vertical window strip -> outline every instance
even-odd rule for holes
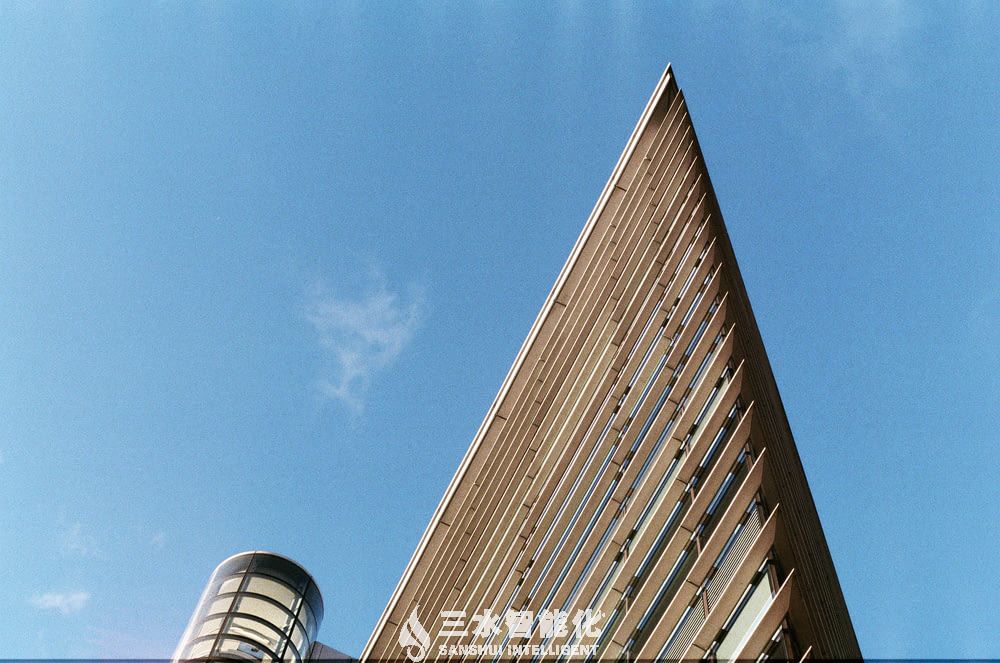
[[[713,661],[717,660],[719,647],[724,644],[731,631],[763,582],[767,579],[772,597],[775,588],[770,583],[770,577],[773,561],[769,556],[759,568],[724,623],[718,634],[709,648],[706,657]],[[745,638],[747,633],[743,633],[740,638]]]
[[[528,567],[529,569],[553,533],[556,525],[578,489],[585,473],[597,451],[603,443],[615,420],[620,407],[632,383],[626,387],[624,393],[617,406],[609,418],[596,443],[585,461],[583,469],[574,480],[566,499],[564,500],[531,558]],[[598,473],[591,485],[586,497],[581,503],[566,529],[556,549],[559,549],[579,517],[580,512],[590,498],[594,487],[603,475],[609,461],[617,448],[617,440],[605,460],[604,465]],[[659,362],[656,370],[647,383],[643,394],[634,408],[631,418],[648,395],[651,386],[659,376],[666,364],[666,360],[669,353],[669,348]],[[666,320],[660,330],[650,343],[641,363],[634,373],[632,380],[636,379],[648,361],[657,343],[662,339]],[[550,569],[555,559],[555,552],[549,558],[546,565],[529,594],[527,600],[531,599]],[[507,602],[507,608],[513,604],[521,584],[519,582]],[[653,315],[647,322],[647,327],[662,304],[662,298]],[[628,421],[619,436],[619,440],[627,427]],[[610,393],[605,399],[605,405],[610,397]],[[492,641],[492,636],[487,641]]]
[[[621,601],[621,605],[630,597],[636,595],[645,579],[644,577],[655,563],[662,549],[664,530],[676,515],[677,506],[677,505],[658,535],[654,544],[647,553],[626,594]],[[675,592],[671,592],[666,580],[658,592],[657,596],[647,609],[647,615],[658,608],[665,609],[667,604],[663,601],[669,602]],[[733,408],[717,434],[712,447],[717,447],[720,440],[726,438],[733,418],[738,410],[738,402]],[[703,471],[709,471],[714,454],[711,449],[702,461],[709,463],[699,468]],[[694,493],[694,488],[697,482],[694,477],[685,492],[683,499],[691,499]]]
[[[634,416],[647,398],[654,382],[658,378],[666,364],[666,358],[686,324],[686,320],[681,323],[670,344],[657,366],[652,377],[648,380],[643,393],[632,410],[616,441],[609,452],[586,494],[564,531],[556,548],[550,555],[545,566],[528,594],[526,601],[531,600],[548,574],[556,558],[556,554],[575,525],[585,505],[590,499],[597,484],[604,474],[610,461]],[[661,395],[658,403],[629,453],[635,450],[644,438],[673,388],[680,373],[693,350],[703,335],[709,320],[717,309],[719,299],[717,296],[694,336],[674,374],[673,378]],[[554,527],[578,488],[582,477],[593,458],[593,454],[603,442],[614,419],[612,415],[581,471],[535,552],[530,563],[534,561],[538,553],[552,534]],[[609,490],[587,528],[585,535],[581,538],[569,559],[564,565],[559,575],[560,580],[554,584],[549,594],[553,594],[577,557],[582,546],[592,531],[593,526],[608,502],[612,491]],[[701,300],[715,271],[714,266],[702,283],[694,301],[689,309],[689,315]],[[675,307],[673,307],[662,325],[660,331],[651,343],[643,359],[644,363],[648,361],[652,348],[662,338],[662,334]],[[692,277],[700,265],[701,261],[707,253],[707,249],[702,251],[696,264],[692,269]],[[515,599],[520,583],[515,589],[507,603],[508,609]],[[641,364],[634,374],[632,380],[637,378],[642,368]],[[715,345],[722,337],[721,332],[713,342],[712,351]],[[589,568],[593,562],[593,555],[584,567]],[[617,487],[619,481],[615,480],[613,488]],[[509,635],[502,644],[501,648],[509,639]],[[690,279],[684,290],[690,285]],[[579,579],[576,584],[581,584]]]
[[[621,551],[604,578],[589,607],[593,609],[602,602],[605,589],[616,575],[622,558],[631,543],[644,527],[646,520],[655,508],[666,487],[671,481],[684,455],[683,446],[674,458],[655,489],[652,497],[646,504],[635,525],[627,537]],[[638,475],[631,485],[630,492],[640,484],[659,450],[660,446],[668,436],[679,412],[679,407],[657,440],[657,444],[647,457]],[[689,391],[694,388],[698,379],[724,338],[724,333],[719,332],[698,371],[688,386]],[[721,390],[717,384],[706,400],[703,412],[707,411],[714,402]],[[605,629],[606,633],[612,630],[620,610],[619,605],[613,612]],[[732,375],[731,366],[727,365],[719,382],[731,379]],[[602,646],[602,640],[598,640],[598,652]]]
[[[527,596],[527,601],[532,599],[550,570],[555,560],[557,551],[561,548],[593,493],[597,484],[603,476],[609,464],[628,425],[648,396],[652,386],[666,365],[666,360],[669,353],[669,348],[661,358],[654,373],[647,382],[642,394],[633,408],[619,437],[608,453],[602,466],[593,480],[578,508],[565,528],[555,550],[551,554],[538,578]],[[560,509],[536,550],[534,558],[550,537],[554,527],[565,510],[566,505],[571,502],[574,494],[579,487],[580,481],[593,459],[593,454],[603,443],[613,421],[613,416],[606,426],[570,490]],[[695,342],[700,339],[707,324],[707,320],[714,311],[714,303],[712,309],[706,317],[695,337]],[[661,408],[674,384],[672,381],[661,396],[660,406]],[[711,277],[710,273],[700,288],[697,298],[699,301]],[[564,567],[575,561],[575,553]],[[658,333],[657,340],[662,337]]]

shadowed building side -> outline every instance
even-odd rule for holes
[[[860,658],[860,651],[822,529],[684,100],[668,66],[593,211],[365,648],[362,659],[401,658],[418,614],[427,658],[443,658],[465,646],[590,646],[590,659],[745,659]],[[530,634],[456,632],[443,623],[442,612],[461,611],[466,617],[487,608],[497,613],[590,610],[603,616],[595,632],[543,632],[536,620]],[[520,656],[525,661],[546,657],[545,653]]]

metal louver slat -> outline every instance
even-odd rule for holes
[[[763,523],[758,512],[755,508],[749,515],[741,533],[706,588],[706,596],[710,607],[714,606],[742,558],[760,531]]]

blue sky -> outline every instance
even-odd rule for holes
[[[867,657],[1000,657],[998,444],[1000,375],[1000,166],[999,6],[989,3],[666,5],[598,7],[567,2],[480,5],[192,3],[2,3],[0,7],[0,538],[0,657],[169,657],[211,568],[231,552],[272,548],[300,560],[318,579],[329,606],[319,639],[358,654],[667,62],[672,61],[691,108],[862,645]]]

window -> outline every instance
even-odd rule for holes
[[[768,559],[758,571],[728,618],[716,639],[716,644],[711,649],[713,660],[730,660],[738,652],[756,624],[759,617],[770,603],[774,590],[771,575],[771,563]]]

